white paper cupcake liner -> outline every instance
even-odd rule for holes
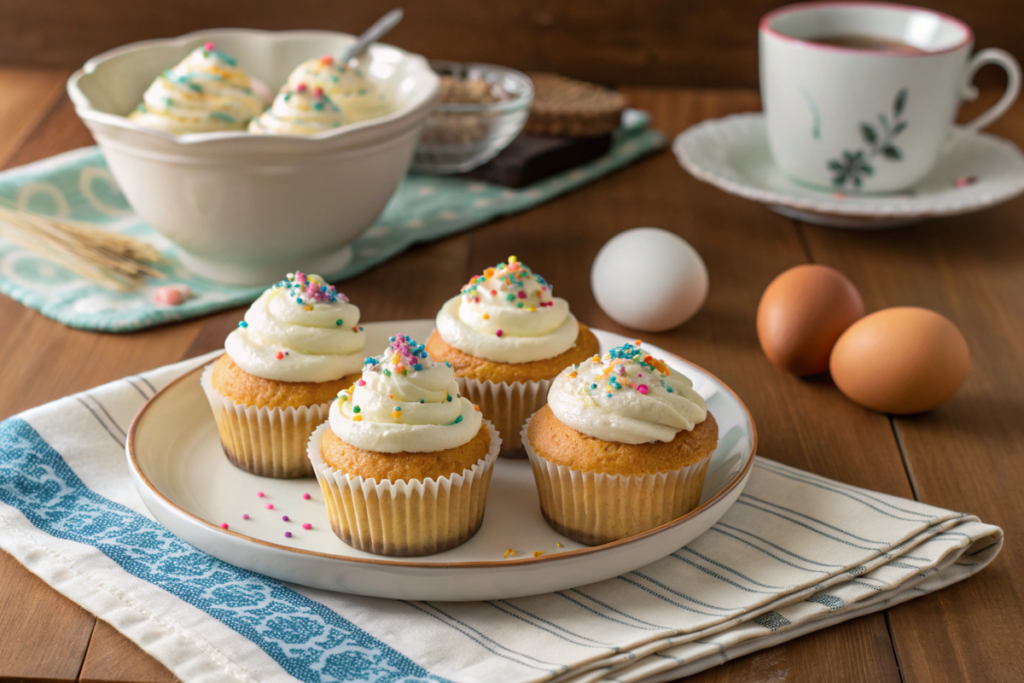
[[[491,436],[489,452],[470,468],[451,476],[432,479],[390,482],[349,476],[325,463],[321,453],[321,439],[330,426],[327,422],[318,427],[309,439],[307,453],[322,490],[332,529],[336,535],[353,548],[378,555],[395,556],[421,556],[439,553],[462,544],[474,535],[482,522],[491,475],[501,444],[501,437],[491,423],[485,420]]]
[[[520,458],[527,457],[522,448],[521,429],[528,418],[545,405],[552,380],[547,380],[507,383],[499,383],[462,378],[457,378],[461,394],[480,407],[482,414],[495,425],[503,441],[500,456],[505,457]]]
[[[330,403],[299,407],[275,408],[248,406],[234,402],[214,389],[211,381],[213,364],[206,367],[201,377],[201,384],[213,410],[224,452],[228,459],[239,468],[260,476],[279,478],[313,477],[314,473],[306,454],[306,446],[313,430],[328,418]]]
[[[548,461],[536,453],[529,440],[527,432],[532,415],[522,427],[521,438],[533,469],[544,517],[552,528],[571,539],[587,545],[599,545],[645,532],[678,518],[695,508],[700,502],[710,454],[696,463],[673,471],[633,476],[578,471]]]

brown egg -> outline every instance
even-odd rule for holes
[[[825,266],[812,264],[793,267],[780,274],[768,285],[761,298],[757,313],[757,333],[761,346],[769,360],[778,367],[800,376],[822,373],[828,369],[830,353],[836,341],[849,326],[864,315],[864,303],[854,284],[837,270]]]
[[[965,379],[970,367],[970,355],[966,342],[957,327],[942,315],[926,309],[914,307],[896,307],[882,310],[865,317],[854,324],[839,338],[832,352],[830,366],[833,379],[840,390],[853,401],[879,412],[898,414],[913,414],[933,409],[954,395]]]

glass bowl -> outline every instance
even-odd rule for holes
[[[498,97],[497,101],[485,103],[467,103],[439,102],[428,118],[415,152],[412,168],[414,172],[438,174],[452,174],[468,172],[490,161],[509,145],[526,125],[533,96],[533,84],[529,77],[517,70],[489,64],[431,60],[430,65],[440,77],[449,76],[460,79],[480,79],[488,85],[491,94]]]

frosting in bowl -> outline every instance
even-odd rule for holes
[[[288,382],[322,382],[334,380],[358,372],[361,366],[366,336],[359,325],[360,310],[317,275],[307,275],[297,271],[264,292],[247,311],[238,328],[228,335],[225,344],[226,353],[244,372],[267,379]]]
[[[581,433],[602,440],[630,444],[672,441],[681,430],[690,431],[707,417],[707,407],[703,398],[694,390],[691,381],[642,349],[639,341],[635,344],[626,344],[564,370],[554,381],[548,396],[548,404],[559,421]]]
[[[137,124],[175,134],[242,129],[263,110],[263,103],[253,91],[249,77],[238,67],[235,59],[208,42],[192,51],[177,65],[159,75],[144,93],[143,100],[128,117]]]
[[[319,58],[307,60],[294,69],[288,79],[285,87],[294,88],[303,82],[311,88],[318,87],[342,109],[350,121],[362,121],[388,114],[391,108],[385,95],[374,81],[366,75],[366,63],[352,64],[340,64],[330,56],[324,56]],[[359,58],[365,62],[366,57]]]
[[[445,342],[467,354],[500,363],[524,363],[552,358],[568,350],[575,344],[580,329],[565,300],[553,296],[551,285],[511,255],[506,263],[500,263],[473,277],[460,294],[445,303],[436,318],[438,333]]]
[[[390,338],[390,346],[379,356],[366,358],[361,378],[348,390],[340,393],[330,410],[330,425],[335,434],[346,443],[365,450],[386,453],[408,452],[412,453],[433,452],[455,448],[466,444],[479,432],[483,416],[474,404],[460,395],[453,369],[446,363],[435,363],[419,343],[404,335],[399,334]]]
[[[346,117],[336,103],[326,96],[320,87],[310,87],[304,83],[300,83],[294,88],[287,86],[277,95],[271,107],[249,125],[249,132],[257,134],[279,134],[306,135],[318,133],[342,126],[346,121]]]

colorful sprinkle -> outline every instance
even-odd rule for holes
[[[260,491],[258,491],[256,495],[261,498],[265,496],[264,492]]]
[[[279,351],[276,354],[276,358],[279,360],[283,359],[284,355],[283,352]]]
[[[640,385],[636,387],[636,388],[639,393],[644,395],[648,394],[649,389],[647,385],[643,384]]]
[[[247,513],[243,513],[242,515],[242,519],[244,520],[248,520],[250,518],[248,514]]]
[[[282,521],[286,522],[290,521],[288,516],[287,515],[283,515],[285,516],[282,516]]]
[[[265,505],[266,509],[274,509],[274,505],[273,503],[269,503]]]
[[[243,329],[248,327],[248,323],[244,320],[239,322],[238,326]]]
[[[515,557],[516,553],[513,549],[509,548],[504,552],[503,559],[507,559],[510,556]]]
[[[229,526],[227,523],[222,523],[220,526],[221,528],[226,530],[227,528],[228,530]]]
[[[497,337],[502,337],[503,335],[503,330],[499,329],[495,333]]]
[[[539,550],[533,552],[533,557],[535,557],[536,558],[541,556],[544,555],[544,552]]]
[[[305,530],[311,530],[312,528],[312,524],[310,523],[303,523],[301,527]]]
[[[311,495],[308,493],[303,493],[302,498],[304,500],[309,500],[311,499]]]
[[[292,532],[288,531],[287,531],[283,533],[286,538],[291,538],[292,536]]]

